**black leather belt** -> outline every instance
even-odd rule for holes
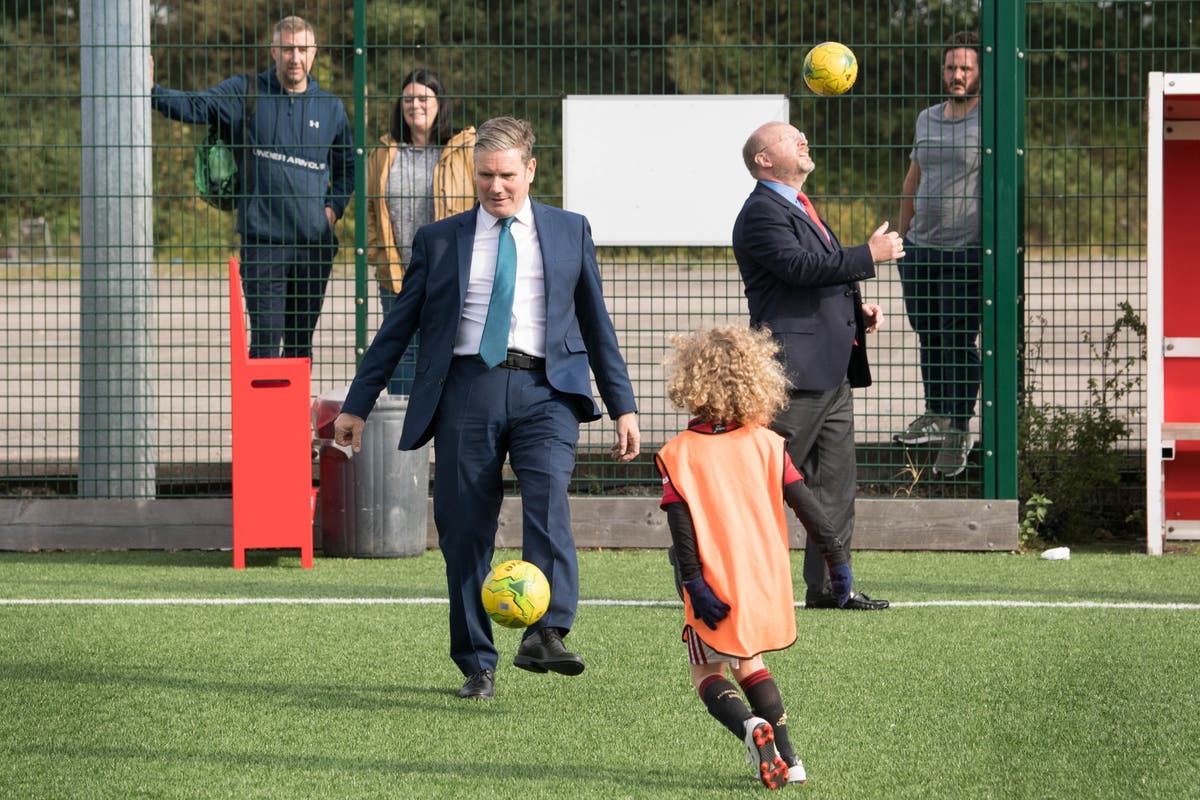
[[[506,359],[497,366],[504,368],[518,370],[544,370],[545,366],[545,359],[543,358],[532,356],[513,350],[508,350]]]

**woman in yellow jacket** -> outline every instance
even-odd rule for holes
[[[389,312],[401,287],[404,271],[410,257],[412,237],[420,226],[472,208],[476,195],[473,177],[474,126],[452,131],[442,85],[437,71],[419,67],[405,77],[391,116],[390,130],[368,156],[367,214],[368,263],[374,266],[384,316]],[[415,370],[418,335],[414,339],[389,382],[389,394],[409,395]]]

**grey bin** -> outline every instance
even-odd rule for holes
[[[361,451],[348,460],[339,450],[326,444],[320,448],[319,462],[321,546],[323,555],[354,557],[408,557],[422,554],[426,548],[429,475],[429,445],[412,452],[397,449],[407,405],[407,396],[380,395],[364,427]],[[348,387],[319,396],[313,405],[314,424],[319,438],[332,440],[333,422],[340,410]]]

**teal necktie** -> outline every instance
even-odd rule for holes
[[[516,247],[510,228],[514,218],[501,219],[502,227],[499,234],[497,261],[489,307],[480,343],[479,354],[486,365],[491,368],[504,361],[507,356],[507,347],[513,303],[516,267]]]

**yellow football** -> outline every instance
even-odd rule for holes
[[[550,586],[543,572],[534,564],[521,560],[510,560],[497,565],[485,580],[482,590],[482,602],[485,610],[496,623],[505,627],[516,628],[526,627],[536,622],[547,610],[550,598]]]
[[[838,42],[824,42],[815,46],[807,53],[803,65],[803,78],[808,87],[814,92],[823,96],[834,96],[844,94],[853,86],[857,77],[858,69],[857,59],[849,48]]]

